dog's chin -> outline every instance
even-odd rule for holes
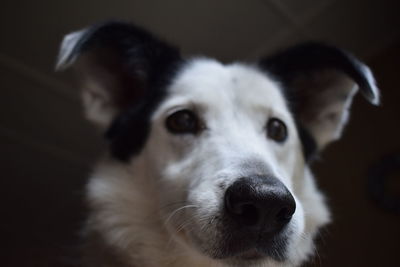
[[[289,239],[289,235],[286,233],[282,233],[273,236],[265,235],[253,235],[249,234],[244,236],[233,233],[217,235],[217,236],[221,236],[220,240],[209,240],[207,237],[203,238],[194,233],[180,234],[190,246],[202,254],[202,255],[220,262],[225,262],[227,266],[257,266],[265,262],[279,262],[281,263],[287,260],[286,250]]]
[[[263,265],[267,262],[269,263],[273,262],[277,262],[278,261],[260,251],[255,248],[242,252],[235,256],[222,259],[222,261],[226,263],[227,266],[259,266]]]
[[[275,257],[271,257],[271,253],[266,253],[262,250],[260,250],[256,248],[251,248],[253,249],[250,249],[233,256],[221,259],[219,259],[226,262],[228,266],[248,266],[259,265],[262,263],[274,261],[277,262],[281,262],[285,260],[281,258],[280,257],[278,261]]]

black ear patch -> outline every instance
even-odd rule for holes
[[[132,71],[136,70],[138,75],[145,79],[145,92],[142,98],[115,119],[106,133],[106,137],[111,143],[111,151],[114,156],[123,161],[140,152],[144,145],[150,132],[151,125],[150,120],[154,111],[167,94],[166,88],[178,71],[183,63],[181,58],[177,49],[157,39],[146,32],[137,28],[135,30],[129,25],[130,36],[123,37],[124,33],[115,34],[107,35],[113,31],[104,32],[104,37],[114,39],[119,42],[115,48],[126,52],[126,58],[128,66],[132,66]],[[134,35],[136,39],[131,39]]]
[[[128,23],[113,21],[99,24],[71,34],[66,36],[62,45],[57,67],[59,69],[63,69],[71,65],[77,65],[78,71],[84,82],[90,81],[89,85],[97,85],[91,87],[84,84],[82,89],[91,95],[91,93],[104,96],[100,106],[106,107],[113,112],[113,117],[108,126],[106,137],[110,142],[112,155],[121,160],[127,160],[131,156],[138,153],[146,142],[150,129],[150,119],[155,109],[166,95],[166,88],[180,67],[183,61],[177,48],[161,40],[139,27]]]
[[[339,138],[349,116],[349,110],[354,94],[358,91],[370,102],[375,105],[379,104],[379,92],[372,73],[368,67],[349,53],[331,46],[319,43],[305,43],[264,58],[259,63],[260,67],[275,78],[281,83],[285,97],[297,123],[300,137],[303,143],[304,154],[307,160],[331,142]]]
[[[303,127],[300,123],[296,122],[296,125],[301,143],[302,143],[303,153],[306,162],[310,163],[311,162],[316,158],[317,158],[318,152],[318,147],[314,138],[309,132],[308,130]]]
[[[341,72],[352,79],[359,87],[361,92],[370,103],[379,104],[379,92],[375,84],[375,81],[369,68],[352,55],[342,50],[332,46],[321,43],[314,42],[310,42],[295,46],[271,56],[263,58],[260,62],[260,66],[277,77],[286,85],[288,85],[290,90],[295,90],[295,88],[291,88],[290,84],[294,82],[298,77],[305,74],[327,70],[335,70]]]

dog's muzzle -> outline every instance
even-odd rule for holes
[[[231,235],[226,243],[226,252],[232,256],[254,258],[268,256],[272,257],[278,260],[283,260],[288,236],[288,231],[285,230],[295,211],[296,207],[295,199],[283,183],[275,177],[267,176],[254,176],[240,178],[227,188],[224,197],[224,211],[227,223],[230,225]]]

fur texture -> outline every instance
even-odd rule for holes
[[[85,266],[109,267],[158,266],[298,266],[315,252],[313,240],[319,228],[329,222],[330,216],[322,194],[317,189],[308,163],[310,151],[315,153],[339,137],[348,119],[348,111],[352,98],[359,88],[375,105],[380,99],[370,70],[359,61],[338,49],[316,44],[290,49],[277,56],[267,57],[256,64],[233,63],[224,65],[213,59],[201,58],[182,60],[176,49],[136,26],[118,22],[112,22],[95,26],[67,36],[63,45],[58,64],[60,68],[75,64],[83,76],[84,102],[88,118],[108,132],[110,151],[96,167],[87,187],[88,200],[91,210],[86,228]],[[276,177],[289,191],[296,201],[296,210],[285,228],[269,239],[262,235],[257,240],[241,235],[241,231],[227,214],[224,199],[225,192],[238,178],[251,176]],[[197,132],[177,134],[169,131],[166,122],[171,115],[183,110],[194,113],[200,126]],[[287,135],[284,141],[278,142],[269,137],[266,125],[271,118],[277,118],[285,124]],[[309,65],[298,63],[306,58]]]

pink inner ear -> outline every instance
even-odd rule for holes
[[[325,69],[327,70],[302,72],[292,76],[292,80],[287,85],[295,96],[294,113],[301,123],[311,134],[314,138],[320,150],[329,143],[339,138],[347,121],[349,113],[348,111],[353,97],[357,90],[356,84],[345,74],[339,71],[332,69]]]
[[[134,73],[129,73],[129,70],[118,61],[117,55],[109,49],[97,48],[89,52],[87,52],[77,61],[77,68],[83,82],[83,90],[90,90],[90,94],[101,97],[105,105],[111,106],[116,110],[123,110],[137,102],[140,98],[144,96],[144,89],[145,85],[144,78]],[[88,82],[96,85],[94,86],[84,86]]]
[[[312,104],[307,111],[308,112],[307,116],[299,117],[303,123],[310,131],[316,140],[319,147],[322,148],[331,142],[340,138],[342,132],[348,120],[349,114],[349,109],[353,98],[358,89],[353,82],[348,79],[347,84],[341,83],[342,87],[337,88],[335,87],[331,88],[330,91],[315,98],[316,103],[313,108]],[[344,93],[346,93],[346,97],[344,97]],[[323,104],[318,104],[319,101]]]

